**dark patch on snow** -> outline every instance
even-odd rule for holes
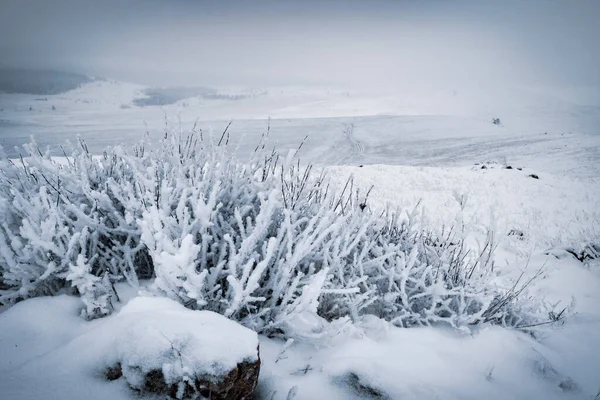
[[[520,230],[516,229],[512,229],[508,232],[508,236],[515,236],[521,239],[524,237],[524,233]]]
[[[581,250],[577,250],[573,248],[565,248],[564,250],[571,255],[581,262],[586,262],[584,261],[591,260],[600,259],[600,244],[586,244]]]
[[[122,368],[120,362],[115,365],[107,368],[105,372],[105,376],[109,381],[113,381],[118,379],[122,377]]]
[[[553,382],[561,389],[565,392],[579,392],[580,390],[576,383],[569,377],[564,375],[558,372],[545,358],[541,357],[534,362],[534,368],[545,380]]]
[[[577,389],[577,385],[575,383],[572,379],[567,377],[567,378],[563,380],[559,383],[559,387],[564,391],[566,392],[568,391],[572,391]]]
[[[370,386],[362,381],[359,375],[354,372],[350,372],[343,376],[335,378],[335,381],[340,384],[348,387],[356,394],[361,398],[368,399],[392,399],[389,396],[380,390],[371,386]]]
[[[204,87],[172,87],[168,88],[152,88],[144,90],[145,97],[137,98],[133,100],[133,104],[138,107],[155,106],[161,106],[173,104],[181,100],[198,97],[203,99],[212,100],[240,100],[253,96],[249,94],[227,94],[221,93],[212,88]]]

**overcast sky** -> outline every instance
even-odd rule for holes
[[[282,0],[276,1],[128,0],[0,0],[0,65],[63,69],[149,84],[167,85],[276,84],[330,84],[364,86],[390,86],[409,84],[433,85],[490,82],[525,84],[600,84],[600,0],[442,0],[302,1]]]

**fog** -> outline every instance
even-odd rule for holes
[[[257,1],[172,1],[0,0],[0,64],[7,67],[48,68],[66,70],[154,85],[340,85],[365,88],[394,88],[410,85],[433,87],[488,84],[567,85],[600,85],[600,53],[597,49],[600,38],[600,2],[593,0],[558,1],[549,0],[471,1]]]

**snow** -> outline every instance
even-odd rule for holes
[[[189,311],[180,304],[166,298],[136,297],[120,311],[120,317],[125,323],[116,342],[116,351],[122,364],[125,378],[131,383],[137,381],[151,370],[163,370],[167,384],[173,383],[184,374],[191,376],[220,376],[226,374],[243,361],[253,362],[257,360],[258,337],[256,333],[218,314],[208,311]]]
[[[593,97],[585,92],[578,96],[575,88],[479,87],[457,91],[452,89],[422,90],[411,88],[395,93],[350,92],[329,88],[266,88],[259,90],[262,95],[252,95],[259,89],[238,89],[239,93],[250,93],[249,97],[237,100],[186,99],[186,107],[179,103],[160,107],[120,107],[131,103],[146,88],[123,82],[97,81],[65,94],[47,97],[48,101],[36,101],[33,95],[0,95],[0,143],[11,157],[19,157],[13,146],[25,144],[33,134],[41,147],[50,146],[55,155],[63,155],[58,145],[79,135],[86,140],[91,151],[98,154],[107,146],[139,141],[147,132],[154,139],[164,136],[165,124],[175,131],[189,131],[197,120],[197,129],[219,136],[230,119],[234,121],[229,131],[239,156],[246,156],[254,150],[256,144],[267,128],[267,118],[271,117],[271,136],[280,149],[296,148],[304,136],[309,135],[301,154],[302,159],[326,165],[390,164],[394,165],[463,166],[479,162],[505,160],[509,163],[543,171],[581,177],[598,177],[600,110]],[[492,125],[491,119],[501,118],[501,126]],[[353,126],[352,135],[346,133],[349,126]]]
[[[0,345],[2,349],[0,360],[0,371],[14,370],[30,360],[39,357],[71,340],[76,332],[81,331],[85,325],[85,321],[79,317],[81,305],[80,300],[67,296],[34,298],[30,301],[19,303],[0,314]]]
[[[262,367],[258,392],[268,398],[276,390],[275,399],[284,399],[293,387],[297,387],[297,399],[311,399],[322,396],[333,399],[367,398],[364,387],[369,387],[390,398],[423,399],[538,399],[591,398],[597,390],[600,367],[600,315],[599,308],[600,270],[589,270],[573,259],[556,260],[539,257],[534,263],[549,262],[548,275],[535,287],[556,299],[568,297],[577,290],[579,313],[562,326],[546,328],[537,340],[524,333],[488,326],[467,335],[445,328],[398,329],[374,317],[367,318],[360,324],[335,336],[333,341],[319,342],[295,341],[284,352],[284,341],[260,337]],[[123,380],[108,382],[101,376],[104,368],[119,359],[155,368],[170,364],[161,354],[170,354],[171,343],[180,344],[194,335],[219,348],[225,343],[230,351],[222,355],[210,347],[196,348],[199,342],[188,341],[186,365],[204,369],[207,365],[193,364],[194,356],[218,360],[224,365],[231,365],[242,357],[255,358],[256,334],[215,314],[190,311],[166,298],[134,297],[117,315],[94,321],[85,321],[78,316],[79,299],[68,296],[34,298],[18,304],[0,315],[0,353],[0,391],[9,399],[50,398],[76,399],[82,396],[92,399],[130,399],[135,397]],[[216,328],[206,331],[205,322]]]
[[[352,384],[353,376],[357,376],[361,385],[377,390],[383,398],[424,399],[578,399],[593,398],[599,389],[600,377],[600,318],[599,271],[590,271],[574,260],[554,260],[541,257],[533,261],[536,267],[545,262],[549,266],[547,276],[536,285],[536,289],[545,292],[555,300],[559,298],[565,299],[577,292],[579,314],[567,320],[564,326],[548,327],[538,332],[536,339],[525,333],[494,327],[488,327],[466,334],[443,328],[425,328],[399,329],[373,317],[355,330],[336,337],[335,343],[323,348],[304,343],[294,343],[280,356],[284,343],[263,338],[261,342],[263,365],[260,388],[261,394],[278,393],[275,398],[283,398],[292,387],[298,386],[297,399],[314,399],[321,389],[331,399],[370,398],[366,389],[358,389]]]
[[[154,369],[162,371],[168,384],[177,383],[184,376],[218,376],[235,368],[238,363],[246,361],[254,362],[257,358],[258,337],[256,333],[211,311],[191,311],[168,298],[134,297],[118,314],[99,320],[87,322],[77,317],[78,298],[59,295],[53,298],[44,297],[21,303],[0,315],[3,327],[0,338],[2,352],[0,388],[5,398],[15,399],[59,397],[64,399],[85,397],[92,399],[110,398],[121,399],[131,398],[134,394],[126,390],[125,382],[107,383],[103,375],[106,368],[121,363],[124,378],[131,387],[140,388],[144,374]],[[29,385],[15,384],[25,380]]]
[[[349,176],[353,176],[355,184],[363,189],[374,186],[367,205],[376,211],[387,207],[411,209],[420,202],[429,229],[437,229],[457,223],[457,216],[468,230],[481,231],[486,227],[495,226],[496,240],[515,248],[523,254],[535,251],[542,251],[554,246],[574,246],[600,236],[600,178],[575,178],[529,168],[515,169],[521,164],[512,164],[513,169],[507,169],[501,164],[487,164],[486,169],[481,169],[481,165],[466,167],[426,167],[378,165],[327,167],[328,172],[337,187],[343,187]],[[523,231],[523,237],[507,236],[511,230]],[[540,179],[533,179],[528,175],[539,174]]]
[[[558,249],[600,241],[600,112],[597,89],[551,88],[496,88],[487,97],[480,94],[486,89],[376,95],[322,89],[268,88],[259,95],[233,101],[192,99],[164,107],[126,108],[145,88],[118,82],[99,81],[67,94],[52,96],[42,103],[27,95],[0,95],[0,143],[14,157],[13,146],[24,144],[33,133],[42,146],[60,143],[80,133],[95,154],[108,144],[132,143],[147,130],[157,138],[164,131],[164,110],[170,125],[177,128],[180,115],[184,131],[198,118],[200,128],[220,132],[230,117],[236,119],[231,129],[240,156],[247,155],[266,128],[265,118],[270,115],[273,140],[282,148],[295,148],[306,134],[310,135],[300,155],[325,167],[334,184],[341,187],[350,175],[363,191],[374,185],[368,204],[374,211],[388,206],[413,208],[419,201],[426,223],[432,230],[462,222],[475,245],[485,227],[494,227],[499,245],[496,255],[498,284],[507,284],[524,269],[529,274],[543,266],[543,276],[532,285],[529,293],[567,306],[575,298],[575,312],[560,326],[540,326],[534,335],[496,327],[485,327],[465,333],[438,326],[402,330],[372,316],[352,325],[339,321],[328,323],[309,310],[285,323],[298,334],[289,347],[281,340],[259,336],[262,366],[258,392],[260,398],[285,399],[292,390],[297,399],[403,398],[410,399],[592,399],[600,389],[600,265],[597,260],[582,263]],[[124,303],[117,314],[91,322],[80,318],[81,300],[70,295],[26,300],[0,313],[0,392],[5,399],[55,398],[124,399],[138,398],[123,379],[108,383],[102,373],[116,362],[179,374],[171,348],[186,345],[188,371],[219,371],[255,354],[257,335],[210,312],[190,311],[165,298],[136,297],[129,287],[117,288]],[[131,384],[140,381],[135,368],[124,369]],[[524,232],[522,237],[507,235],[512,229]],[[490,124],[493,117],[501,118],[502,126]],[[225,343],[229,353],[216,352]],[[204,364],[207,354],[216,364]]]

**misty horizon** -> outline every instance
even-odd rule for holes
[[[3,0],[0,21],[0,50],[2,67],[63,70],[157,86],[236,85],[337,85],[357,88],[434,87],[461,87],[467,85],[548,85],[600,85],[600,56],[593,49],[600,32],[595,20],[600,14],[600,3],[586,0],[573,2],[545,1],[492,3],[465,0],[448,2],[378,1],[368,3],[332,1],[321,2],[263,1],[250,4],[242,2],[181,1],[171,2],[151,1],[101,2],[62,0],[54,2]]]

